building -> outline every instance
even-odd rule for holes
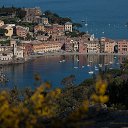
[[[24,58],[28,58],[33,52],[33,50],[32,46],[31,41],[22,41],[21,40],[20,45],[19,47],[24,50],[23,51]]]
[[[27,8],[23,9],[26,11],[26,16],[41,16],[42,14],[42,12],[40,8],[38,7],[34,7],[36,8]]]
[[[97,39],[93,39],[95,40],[89,41],[86,42],[87,46],[87,53],[99,53],[100,51],[100,47],[99,40]]]
[[[53,27],[51,26],[45,26],[45,32],[49,34],[47,35],[52,35],[53,33]]]
[[[82,42],[80,42],[79,45],[79,52],[82,53],[87,53],[87,44]]]
[[[14,59],[17,59],[22,58],[23,60],[24,56],[23,53],[23,49],[22,49],[18,46],[17,45],[16,41],[15,40],[11,40],[10,42],[10,46],[0,46],[0,60],[3,61],[10,61]]]
[[[65,25],[54,24],[52,25],[53,29],[53,34],[56,35],[60,35],[58,36],[64,35],[64,29],[65,31],[64,26]]]
[[[42,12],[40,8],[38,7],[34,7],[36,8],[25,8],[24,10],[26,11],[26,15],[24,19],[25,22],[35,23],[33,22],[38,23],[42,23],[42,18],[40,17],[42,14]]]
[[[127,54],[128,52],[128,40],[121,40],[117,42],[118,48],[118,53],[125,54]]]
[[[79,51],[79,41],[75,38],[68,38],[65,42],[65,51],[70,52],[74,52],[72,51],[77,52]]]
[[[43,33],[45,30],[44,25],[43,24],[39,24],[34,27],[34,32],[42,31]]]
[[[0,20],[0,26],[1,28],[4,24],[4,21]]]
[[[61,50],[62,44],[59,42],[49,42],[45,43],[47,42],[36,41],[32,41],[31,43],[33,48],[33,52],[36,53],[42,53],[49,52],[53,52]]]
[[[28,33],[29,33],[29,28],[28,27],[16,26],[16,35],[20,37],[26,38]]]
[[[114,48],[116,44],[116,42],[114,40],[103,37],[100,39],[100,44],[101,48],[100,46],[100,52],[103,53],[114,53]]]
[[[65,25],[65,31],[73,32],[71,31],[73,30],[72,23],[70,22],[66,22]]]
[[[42,23],[45,25],[49,24],[48,19],[49,18],[43,17],[42,18]]]

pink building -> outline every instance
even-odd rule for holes
[[[17,36],[25,38],[26,36],[27,38],[27,34],[29,33],[29,28],[28,27],[16,26],[16,32]]]
[[[87,53],[87,44],[80,42],[79,45],[79,52],[82,53]]]
[[[128,53],[128,41],[126,40],[122,40],[118,41],[117,45],[118,43],[118,53],[124,54]]]

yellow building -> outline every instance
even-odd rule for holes
[[[4,24],[4,21],[0,20],[0,26],[1,28]]]
[[[7,36],[11,38],[11,37],[13,34],[13,27],[9,26],[8,26],[4,28],[8,31],[5,32],[5,36]]]
[[[45,31],[44,25],[43,24],[39,24],[34,27],[34,32],[41,31]]]

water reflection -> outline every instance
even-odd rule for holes
[[[63,78],[73,74],[76,76],[76,84],[78,84],[82,82],[84,80],[93,76],[90,73],[89,75],[89,71],[93,71],[96,75],[98,72],[98,70],[100,66],[104,69],[107,67],[107,68],[111,69],[120,67],[120,63],[125,60],[128,59],[128,56],[123,56],[103,55],[63,55],[61,56],[46,56],[39,58],[33,60],[24,64],[15,65],[11,66],[11,65],[3,67],[3,71],[6,75],[10,81],[9,82],[7,86],[7,87],[11,88],[15,85],[19,88],[23,88],[28,87],[35,88],[34,74],[37,73],[38,73],[41,75],[42,81],[50,81],[54,88],[55,87],[61,87],[60,83]],[[61,64],[60,62],[61,60]]]

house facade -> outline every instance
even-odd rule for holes
[[[72,32],[73,30],[72,23],[70,22],[66,22],[65,25],[65,31],[67,31]]]
[[[118,48],[118,53],[123,54],[127,54],[128,52],[128,40],[121,40],[117,42]]]

